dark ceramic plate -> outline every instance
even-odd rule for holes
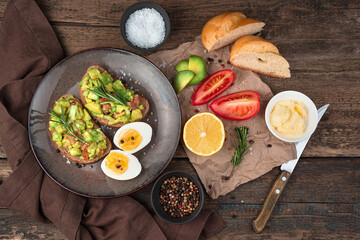
[[[80,195],[91,197],[107,198],[127,195],[141,189],[155,179],[169,163],[177,147],[180,135],[181,125],[181,119],[179,103],[170,83],[160,70],[148,60],[130,52],[114,49],[93,49],[84,51],[63,60],[48,72],[38,87],[34,95],[30,106],[28,127],[29,137],[33,152],[44,171],[56,182],[65,188]],[[146,122],[152,126],[153,130],[152,140],[145,148],[134,154],[139,160],[142,165],[142,170],[139,176],[131,180],[119,181],[108,178],[101,170],[101,160],[93,164],[82,166],[71,162],[57,151],[50,137],[48,129],[49,112],[55,101],[65,94],[72,94],[78,96],[78,84],[90,65],[98,65],[102,66],[133,89],[144,95],[150,103],[150,113],[142,121]],[[100,125],[105,134],[112,140],[115,132],[118,128],[112,128]],[[113,143],[113,149],[117,147]]]
[[[155,183],[152,189],[151,196],[151,201],[153,208],[157,215],[167,222],[175,224],[183,224],[191,221],[195,219],[199,214],[203,206],[204,202],[204,191],[201,184],[199,180],[191,175],[185,172],[179,171],[172,171],[164,174],[160,177],[158,179]],[[199,204],[196,208],[195,211],[188,215],[181,218],[175,218],[170,215],[166,212],[165,212],[163,207],[160,203],[160,189],[163,182],[168,179],[174,176],[179,177],[187,177],[191,181],[198,187],[199,191]]]

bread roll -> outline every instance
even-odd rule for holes
[[[246,16],[239,12],[227,12],[214,17],[207,22],[204,27],[201,34],[202,42],[205,48],[210,52],[214,51],[228,45],[233,42],[237,39],[245,35],[250,35],[261,31],[265,23],[255,20],[251,18],[246,18]]]
[[[290,74],[289,63],[279,53],[278,49],[272,43],[261,38],[256,36],[244,36],[236,41],[232,47],[230,55],[230,60],[231,64],[238,67],[274,77],[281,78],[290,78]]]

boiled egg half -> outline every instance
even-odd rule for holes
[[[136,157],[126,152],[119,150],[111,150],[110,152],[101,163],[101,168],[104,173],[109,177],[118,180],[128,180],[132,179],[136,177],[140,174],[142,167],[140,163]]]
[[[126,152],[131,154],[136,152],[142,149],[151,141],[152,133],[152,129],[150,125],[146,123],[142,122],[135,122],[124,125],[116,131],[113,141],[116,146]]]

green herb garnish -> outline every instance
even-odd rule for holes
[[[105,102],[101,102],[100,105],[113,102],[113,103],[117,103],[124,106],[128,106],[127,103],[130,99],[130,98],[125,90],[121,89],[117,89],[113,87],[112,88],[115,94],[114,96],[105,86],[101,80],[99,80],[97,81],[101,83],[94,89],[92,89],[88,88],[89,91],[98,96],[102,98],[108,99],[109,100]]]
[[[242,162],[244,154],[252,144],[248,145],[247,144],[247,138],[248,128],[244,126],[239,127],[235,127],[235,131],[236,131],[238,139],[239,139],[239,144],[236,143],[236,141],[234,141],[236,149],[233,156],[232,160],[233,166],[234,168]]]
[[[238,145],[236,141],[234,141],[235,147],[235,151],[232,158],[232,162],[233,168],[231,172],[230,176],[222,176],[222,179],[225,180],[229,180],[230,178],[233,174],[236,166],[237,166],[242,162],[244,154],[245,154],[248,149],[252,144],[248,145],[247,144],[247,138],[248,128],[244,126],[239,127],[235,127],[235,130],[237,134],[237,138],[239,139],[239,143]]]
[[[52,109],[50,113],[49,113],[52,117],[56,118],[56,120],[50,119],[50,121],[60,124],[68,131],[63,133],[77,139],[82,142],[85,143],[85,140],[76,132],[71,124],[72,123],[68,123],[66,114],[65,113],[62,105],[60,105],[61,109],[61,115],[58,114]]]

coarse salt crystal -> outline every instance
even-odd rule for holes
[[[164,40],[165,36],[165,23],[163,18],[159,12],[152,8],[145,8],[138,10],[131,14],[125,24],[125,30],[127,39],[134,45],[141,48],[151,48],[156,46]]]

